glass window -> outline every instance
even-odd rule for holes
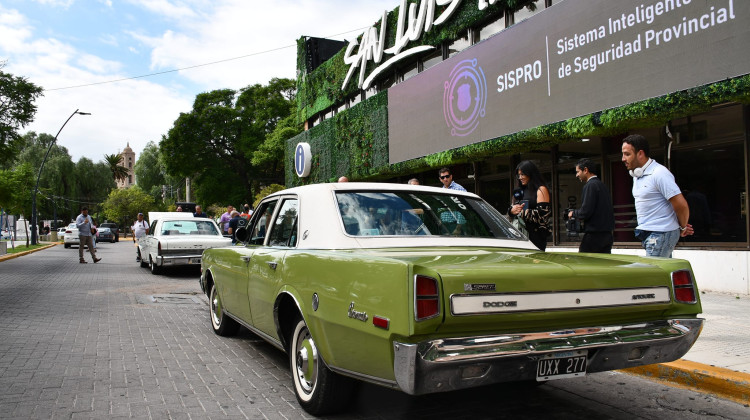
[[[448,57],[451,57],[463,50],[471,45],[468,32],[464,36],[456,40],[448,46]]]
[[[443,60],[442,48],[438,47],[434,52],[427,56],[422,60],[422,71],[424,71],[435,65],[439,63]]]
[[[495,21],[490,23],[479,30],[479,37],[480,41],[486,39],[495,34],[501,31],[506,28],[506,16],[502,15]]]
[[[539,12],[545,8],[545,0],[536,0],[529,2],[529,4],[515,11],[514,16],[514,23],[518,23],[530,17]],[[534,10],[531,10],[533,6]]]
[[[274,210],[277,204],[277,200],[273,200],[261,204],[260,208],[255,211],[253,215],[251,233],[248,243],[254,245],[263,245],[271,220]]]
[[[688,204],[690,211],[689,223],[693,225],[695,233],[693,236],[682,238],[680,243],[703,242],[746,242],[746,212],[744,208],[746,190],[745,179],[744,146],[741,142],[732,144],[710,145],[685,149],[676,149],[672,151],[671,170]],[[721,174],[720,178],[712,176],[714,174]]]
[[[579,242],[582,236],[576,231],[569,231],[565,223],[569,211],[581,207],[583,185],[575,175],[577,162],[583,158],[588,158],[594,161],[597,165],[595,174],[605,181],[601,167],[601,138],[591,138],[586,141],[582,139],[559,145],[557,158],[557,188],[553,198],[557,203],[560,214],[560,221],[556,226],[560,242]]]
[[[220,232],[217,230],[216,225],[209,221],[201,220],[197,221],[189,220],[175,220],[171,221],[165,221],[162,225],[161,235],[177,236],[178,235],[220,235]]]
[[[291,247],[296,246],[297,236],[296,232],[297,228],[298,202],[296,199],[288,199],[283,202],[279,212],[273,224],[268,243],[269,246],[276,246]]]
[[[344,229],[348,235],[361,236],[454,236],[488,238],[521,239],[521,235],[510,224],[505,217],[483,200],[448,194],[412,192],[337,192],[336,196]]]
[[[401,81],[407,80],[418,73],[418,63],[414,63],[413,65],[408,67],[403,70],[402,74]]]

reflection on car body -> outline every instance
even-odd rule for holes
[[[428,187],[388,184],[342,183],[309,185],[285,190],[264,198],[245,229],[239,229],[237,235],[244,245],[209,249],[203,252],[201,286],[209,298],[211,327],[219,335],[232,335],[242,324],[288,354],[296,398],[305,411],[317,415],[340,409],[350,393],[352,377],[415,395],[446,391],[508,381],[544,381],[646,364],[673,361],[685,354],[696,340],[702,326],[700,301],[690,265],[687,261],[618,255],[555,253],[540,252],[502,215],[475,194]]]

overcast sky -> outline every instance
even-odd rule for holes
[[[139,155],[148,141],[159,142],[181,112],[189,111],[197,93],[226,88],[237,89],[257,83],[265,84],[273,77],[296,78],[296,40],[302,36],[327,37],[340,40],[351,39],[379,19],[384,10],[391,10],[401,3],[397,0],[48,0],[0,0],[0,61],[7,61],[3,71],[22,77],[45,89],[44,96],[37,100],[38,111],[34,122],[23,130],[54,135],[74,110],[79,109],[93,115],[73,117],[58,138],[58,143],[68,149],[75,163],[83,156],[99,162],[104,155],[121,151],[128,144]],[[165,74],[139,77],[160,72]]]

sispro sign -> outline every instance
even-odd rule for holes
[[[389,161],[395,163],[521,131],[527,129],[750,73],[750,24],[750,1],[728,0],[623,0],[617,1],[565,0],[473,46],[429,69],[389,89]]]

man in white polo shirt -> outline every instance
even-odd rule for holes
[[[638,224],[635,230],[635,236],[641,241],[647,256],[670,257],[680,237],[684,237],[693,234],[692,226],[688,223],[689,217],[689,208],[687,203],[669,170],[649,157],[650,148],[647,139],[640,135],[634,134],[623,139],[622,148],[622,161],[633,178],[632,192],[634,197]]]

